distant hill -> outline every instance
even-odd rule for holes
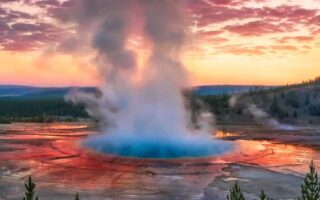
[[[217,120],[226,121],[253,120],[263,121],[269,123],[275,123],[272,118],[287,124],[320,124],[320,77],[312,80],[302,82],[302,83],[276,87],[264,87],[252,88],[244,86],[245,87],[226,87],[200,88],[197,98],[200,99],[209,110],[216,115]],[[196,105],[197,101],[193,101],[193,109],[198,109],[201,105]],[[226,94],[228,95],[219,95],[219,93]],[[233,95],[238,92],[240,94]],[[194,110],[195,113],[198,110]]]
[[[31,98],[35,99],[52,98],[62,98],[72,90],[77,87],[34,87],[30,86],[8,85],[0,85],[0,97],[8,97]],[[206,95],[232,94],[236,93],[245,92],[249,91],[256,86],[246,85],[208,85],[204,86],[193,87],[194,94],[201,96]],[[92,87],[81,87],[80,90],[89,92],[93,92],[97,90],[96,88]],[[259,88],[273,88],[270,86],[259,86]]]
[[[29,94],[38,92],[44,89],[40,88],[28,86],[25,86],[11,85],[0,85],[0,97],[14,97],[21,96]]]
[[[0,85],[0,98],[14,98],[24,98],[33,99],[58,98],[62,98],[72,90],[76,88],[77,87],[36,87],[28,86],[8,85]],[[78,89],[83,91],[92,92],[96,91],[96,88],[92,87],[81,87],[83,88],[78,88]]]
[[[199,86],[194,88],[194,94],[201,96],[207,95],[211,95],[230,94],[239,93],[243,92],[247,92],[256,87],[258,87],[262,89],[267,89],[276,87],[274,86],[262,86],[244,85],[207,85],[205,86]]]
[[[271,86],[230,85],[213,85],[194,87],[192,90],[194,95],[190,95],[190,107],[195,117],[198,111],[203,105],[213,113],[218,121],[240,121],[255,120],[251,110],[255,107],[256,112],[261,115],[268,115],[282,122],[294,124],[320,124],[320,77],[316,79],[298,84],[277,87]],[[0,88],[0,124],[15,121],[33,121],[42,122],[60,120],[75,120],[83,118],[90,118],[83,105],[74,105],[64,101],[63,97],[76,87],[52,87],[48,88],[27,86],[7,85],[2,85]],[[91,87],[76,88],[88,92],[97,92],[97,88]],[[231,100],[235,101],[231,107]]]
[[[76,121],[84,119],[90,119],[90,118],[82,104],[75,105],[64,100],[64,96],[76,87],[55,88],[53,87],[49,88],[33,87],[28,86],[2,85],[0,88],[0,124],[4,124],[14,122],[43,122],[66,121]],[[76,88],[82,91],[93,92],[97,92],[96,88],[90,87],[85,87],[83,88]]]

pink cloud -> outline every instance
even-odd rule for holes
[[[39,0],[34,3],[34,4],[39,7],[43,8],[52,7],[59,7],[61,5],[59,1],[55,0]]]
[[[233,45],[229,45],[225,46],[222,46],[217,49],[219,49],[219,53],[227,53],[237,55],[252,55],[259,56],[263,55],[267,53],[266,51],[267,47],[263,46],[251,46]]]
[[[225,5],[233,3],[233,1],[231,0],[210,0],[211,3],[221,5]]]
[[[316,38],[312,35],[310,36],[289,36],[283,37],[277,40],[280,43],[286,43],[291,41],[302,42],[311,42],[315,40]]]
[[[240,45],[224,45],[220,46],[215,46],[214,49],[217,49],[216,53],[219,54],[223,53],[223,54],[227,53],[228,54],[238,55],[243,56],[241,55],[256,56],[262,56],[267,54],[282,53],[286,54],[285,53],[297,51],[302,51],[306,52],[306,51],[310,50],[311,46],[304,45],[299,47],[290,45]]]
[[[294,51],[298,50],[298,48],[294,46],[286,45],[271,45],[270,48],[271,50],[284,51]]]
[[[66,35],[66,31],[48,22],[43,21],[42,17],[30,14],[30,13],[14,10],[7,7],[3,7],[0,3],[0,49],[8,51],[32,51],[41,48],[45,45],[53,44],[57,42]],[[31,5],[44,7],[45,5],[52,6],[56,6],[60,4],[57,0],[39,0],[34,2],[24,1]],[[13,0],[0,1],[3,3],[10,3],[15,1]]]
[[[197,35],[203,37],[209,37],[219,35],[223,33],[225,31],[219,30],[217,31],[203,31],[197,32]]]
[[[223,34],[226,32],[236,34],[243,37],[260,36],[275,33],[280,33],[284,36],[276,41],[284,43],[290,41],[307,42],[316,41],[315,35],[320,34],[320,19],[319,10],[315,9],[307,9],[300,6],[284,5],[276,7],[271,7],[263,6],[266,0],[189,0],[189,9],[200,28],[208,26],[215,27],[214,30],[197,32],[197,38],[209,43],[217,44],[229,41]],[[47,22],[44,23],[40,16],[35,16],[29,13],[9,9],[1,5],[1,3],[24,2],[42,9],[45,14],[49,17],[58,19],[62,21],[68,21],[69,13],[73,12],[74,6],[78,0],[68,0],[64,1],[52,0],[38,0],[34,1],[24,0],[1,0],[0,7],[0,45],[5,49],[29,49],[15,43],[25,43],[31,46],[31,49],[41,48],[42,44],[53,44],[61,40],[61,36],[66,36],[68,31]],[[286,34],[301,29],[301,26],[305,30],[310,32],[305,35],[294,37],[286,36]],[[242,47],[243,51],[249,53],[263,53],[258,49],[253,50]],[[103,1],[95,0],[89,6],[98,8]],[[249,7],[250,3],[255,3],[261,5],[258,7]],[[222,25],[222,23],[228,23],[229,25]],[[240,49],[233,49],[236,52]],[[100,9],[91,9],[95,11]],[[28,23],[23,22],[28,20]]]
[[[293,31],[294,29],[290,24],[282,23],[278,24],[274,24],[259,20],[260,21],[247,22],[249,23],[242,24],[230,25],[225,27],[224,29],[232,33],[235,33],[244,36],[257,36],[267,34],[277,33],[288,32]]]
[[[254,8],[243,6],[232,6],[235,1],[230,2],[228,5],[220,3],[209,5],[201,1],[197,1],[190,4],[190,10],[199,17],[197,19],[199,26],[206,26],[212,24],[224,22],[232,20],[251,20],[253,21],[258,19],[262,21],[264,20],[278,22],[280,21],[288,23],[292,23],[296,25],[302,24],[306,26],[310,25],[310,22],[314,24],[320,21],[317,17],[319,10],[315,9],[306,9],[299,6],[292,6],[286,5],[275,7],[268,7]],[[226,3],[228,1],[221,1]]]

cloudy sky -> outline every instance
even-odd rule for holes
[[[192,75],[192,81],[194,85],[207,84],[259,84],[272,85],[292,83],[312,78],[320,74],[320,0],[189,0],[186,10],[190,23],[191,37],[182,57],[183,61]],[[79,36],[76,25],[68,22],[66,13],[73,12],[73,7],[75,0],[0,0],[0,84],[21,84],[47,86],[86,85],[93,85],[98,84],[97,73],[94,66],[94,52],[86,43],[83,35]],[[146,55],[144,50],[143,39],[132,32],[132,37],[128,43],[128,48],[136,50],[140,63],[144,62]]]

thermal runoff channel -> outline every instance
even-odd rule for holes
[[[84,145],[104,153],[122,156],[145,158],[172,158],[208,156],[222,153],[232,148],[229,143],[213,139],[210,127],[211,122],[210,117],[206,112],[198,115],[200,123],[196,130],[190,127],[191,116],[186,106],[185,98],[182,91],[189,87],[188,80],[188,74],[179,58],[185,44],[189,42],[190,34],[185,5],[186,1],[158,0],[80,0],[75,3],[73,12],[65,19],[77,24],[78,36],[83,36],[82,40],[88,39],[90,45],[97,53],[95,61],[102,80],[100,87],[101,95],[95,95],[78,92],[74,92],[68,95],[67,100],[77,103],[84,103],[89,114],[98,119],[103,126],[102,134],[90,138],[85,141]],[[137,57],[139,49],[130,48],[129,44],[133,36],[144,41],[141,48],[146,48],[147,59],[141,68]],[[141,78],[137,82],[137,76]]]

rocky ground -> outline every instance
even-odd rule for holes
[[[240,184],[248,199],[255,199],[262,188],[268,195],[275,199],[292,199],[298,196],[304,173],[308,171],[308,164],[312,158],[318,167],[320,164],[320,155],[318,151],[318,139],[316,127],[301,127],[295,131],[281,131],[271,130],[255,125],[224,124],[220,126],[216,137],[233,142],[234,150],[225,154],[206,158],[171,160],[144,160],[125,158],[120,158],[99,154],[88,149],[81,147],[81,141],[90,135],[98,133],[90,128],[90,124],[68,123],[56,123],[54,124],[16,124],[1,126],[0,129],[4,131],[0,136],[0,199],[17,200],[22,198],[24,188],[23,184],[30,174],[37,184],[37,193],[41,199],[73,199],[76,192],[80,193],[81,199],[110,199],[114,200],[121,199],[195,199],[199,200],[216,199],[225,199],[228,190],[237,180]]]

